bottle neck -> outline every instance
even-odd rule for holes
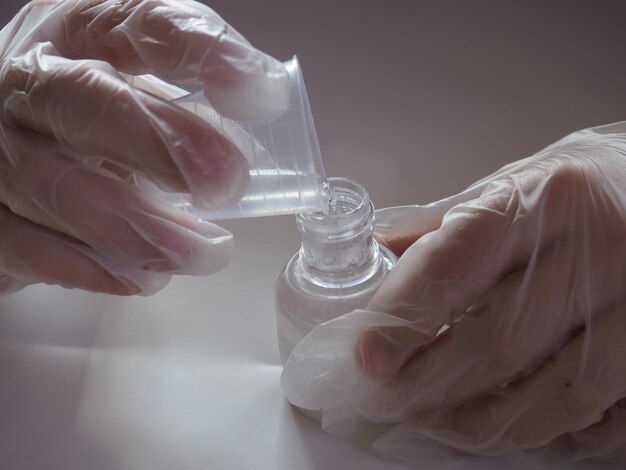
[[[319,286],[330,288],[348,287],[360,284],[376,273],[380,262],[378,245],[373,237],[375,223],[373,206],[365,189],[355,182],[341,178],[331,178],[329,181],[332,198],[327,212],[304,213],[297,216],[298,228],[302,236],[302,244],[299,254],[299,264],[306,279]]]

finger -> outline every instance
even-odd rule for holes
[[[543,448],[538,449],[533,452],[549,462],[554,463],[574,462],[591,459],[601,461],[626,465],[626,435],[624,431],[626,427],[626,404],[623,398],[606,411],[602,420],[580,431],[563,435],[552,441]]]
[[[416,241],[422,236],[440,227],[446,212],[458,205],[480,197],[490,183],[513,173],[519,173],[532,166],[537,159],[545,154],[545,150],[537,155],[516,161],[506,165],[497,171],[476,182],[460,193],[424,206],[404,206],[381,209],[376,212],[376,230],[375,235],[377,239],[388,246],[396,255],[400,256]]]
[[[0,295],[13,293],[18,291],[24,288],[27,285],[23,283],[12,277],[5,274],[0,274]]]
[[[377,241],[385,245],[394,252],[397,256],[401,256],[413,243],[426,234],[436,230],[440,225],[445,212],[437,210],[430,211],[422,206],[405,206],[382,209],[376,211],[376,229],[374,235]]]
[[[368,310],[386,312],[412,321],[411,328],[371,330],[363,334],[357,346],[357,353],[367,374],[384,379],[395,373],[420,347],[431,342],[444,325],[452,324],[485,292],[506,276],[523,266],[565,233],[573,233],[586,222],[578,215],[593,213],[593,207],[584,207],[593,199],[586,173],[574,163],[555,163],[558,168],[550,168],[552,161],[524,169],[523,173],[492,182],[485,189],[479,198],[456,206],[447,213],[440,228],[422,237],[409,248],[371,301]]]
[[[416,241],[424,235],[438,229],[446,212],[456,205],[474,199],[479,196],[484,186],[472,188],[454,196],[423,206],[405,206],[380,209],[376,211],[376,225],[375,238],[390,248],[396,255],[400,256]]]
[[[5,166],[0,174],[0,198],[17,213],[41,225],[49,227],[82,241],[107,258],[130,264],[142,270],[200,275],[212,273],[226,266],[232,252],[232,235],[218,226],[190,216],[155,199],[140,189],[121,180],[113,174],[93,165],[81,163],[69,158],[44,139],[7,130],[19,153],[20,167]]]
[[[138,293],[138,287],[127,280],[117,279],[95,262],[81,252],[77,242],[64,235],[56,233],[15,215],[0,204],[0,270],[11,273],[11,278],[22,285],[44,282],[50,284],[56,284],[68,288],[77,288],[117,295],[130,295]]]
[[[119,1],[78,2],[67,11],[63,33],[59,40],[60,50],[74,57],[93,58],[106,61],[122,71],[135,74],[154,72],[169,80],[201,82],[204,86],[206,96],[214,107],[224,116],[236,119],[271,120],[283,113],[289,105],[289,83],[286,70],[281,63],[255,49],[238,33],[205,5],[190,0],[126,0]]]
[[[504,279],[482,296],[466,314],[435,341],[414,355],[385,387],[387,391],[382,399],[373,397],[368,405],[361,404],[368,412],[370,419],[399,421],[420,410],[449,407],[475,398],[491,389],[528,375],[563,345],[596,312],[615,302],[623,300],[623,269],[626,259],[618,255],[622,241],[605,239],[606,246],[615,246],[615,250],[601,250],[592,254],[576,250],[577,240],[572,236],[557,243],[544,255],[534,260],[525,268]]]
[[[605,411],[626,394],[626,377],[624,373],[624,362],[621,358],[626,357],[626,344],[623,340],[626,329],[621,305],[609,311],[600,313],[594,317],[594,322],[587,325],[586,330],[564,346],[555,356],[529,377],[492,392],[474,401],[467,402],[455,408],[415,414],[409,422],[408,429],[463,453],[483,455],[497,455],[512,451],[542,447],[562,435],[584,429],[600,421]]]
[[[74,61],[56,56],[54,48],[49,44],[42,44],[21,59],[12,62],[12,67],[1,87],[4,100],[3,118],[56,139],[86,156],[101,156],[140,173],[167,190],[190,191],[197,205],[210,208],[226,205],[239,199],[245,191],[249,178],[247,161],[230,141],[203,121],[173,105],[131,87],[107,63],[90,61]]]

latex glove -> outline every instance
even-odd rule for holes
[[[150,94],[129,85],[120,73],[133,75],[154,73],[167,80],[202,85],[209,100],[221,114],[236,119],[265,120],[275,118],[288,107],[289,81],[282,64],[256,50],[207,6],[188,0],[44,0],[31,2],[0,33],[0,247],[0,291],[8,292],[27,284],[43,282],[116,294],[150,294],[163,287],[174,273],[205,275],[225,266],[232,250],[232,235],[219,227],[197,219],[159,201],[132,184],[135,173],[167,191],[190,192],[199,207],[214,208],[236,201],[245,191],[248,181],[248,163],[234,145],[203,121],[158,97],[171,98],[173,89],[154,78],[134,81],[149,84]]]
[[[534,450],[556,460],[599,459],[626,463],[626,158],[626,122],[571,134],[533,157],[511,164],[456,196],[431,205],[387,209],[377,213],[379,238],[402,256],[365,311],[356,311],[317,327],[290,355],[282,378],[287,399],[303,408],[323,410],[322,426],[330,432],[348,436],[365,432],[381,454],[416,463],[455,460],[460,454],[496,455],[518,450]]]

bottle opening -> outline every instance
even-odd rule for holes
[[[311,229],[315,227],[343,226],[347,228],[352,224],[362,220],[371,210],[369,196],[366,190],[363,186],[356,182],[345,178],[334,177],[327,179],[329,199],[327,210],[323,211],[300,213],[298,216],[299,221]]]
[[[353,181],[343,178],[331,178],[329,181],[329,190],[330,196],[329,207],[326,213],[329,217],[337,217],[351,214],[357,211],[369,200],[368,195],[364,187]]]

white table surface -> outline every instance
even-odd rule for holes
[[[280,368],[277,349],[271,285],[276,274],[297,243],[292,217],[227,223],[238,236],[238,252],[229,268],[218,275],[206,279],[182,278],[174,280],[162,293],[150,298],[117,298],[39,285],[0,300],[0,469],[126,470],[135,469],[401,469],[406,465],[383,462],[367,450],[321,432],[319,425],[296,412],[285,402],[279,386]],[[515,469],[544,468],[520,455],[500,459],[467,461],[460,469]],[[574,468],[597,468],[588,463]]]
[[[273,279],[299,243],[292,217],[225,223],[235,234],[238,248],[232,264],[222,273],[205,279],[179,278],[153,298],[115,298],[39,285],[0,299],[0,470],[254,469],[394,469],[406,466],[382,462],[366,450],[324,434],[317,424],[291,410],[281,395],[272,296]],[[328,174],[353,178],[365,184],[377,206],[430,201],[453,193],[505,163],[530,154],[570,131],[626,118],[626,63],[623,59],[626,30],[623,26],[626,3],[561,0],[549,2],[454,1],[272,0],[215,0],[208,2],[252,42],[283,60],[297,52],[301,61]],[[518,455],[491,461],[473,460],[460,469],[530,469],[537,465]],[[0,13],[8,15],[20,0],[2,0]],[[576,468],[596,468],[589,463]]]

